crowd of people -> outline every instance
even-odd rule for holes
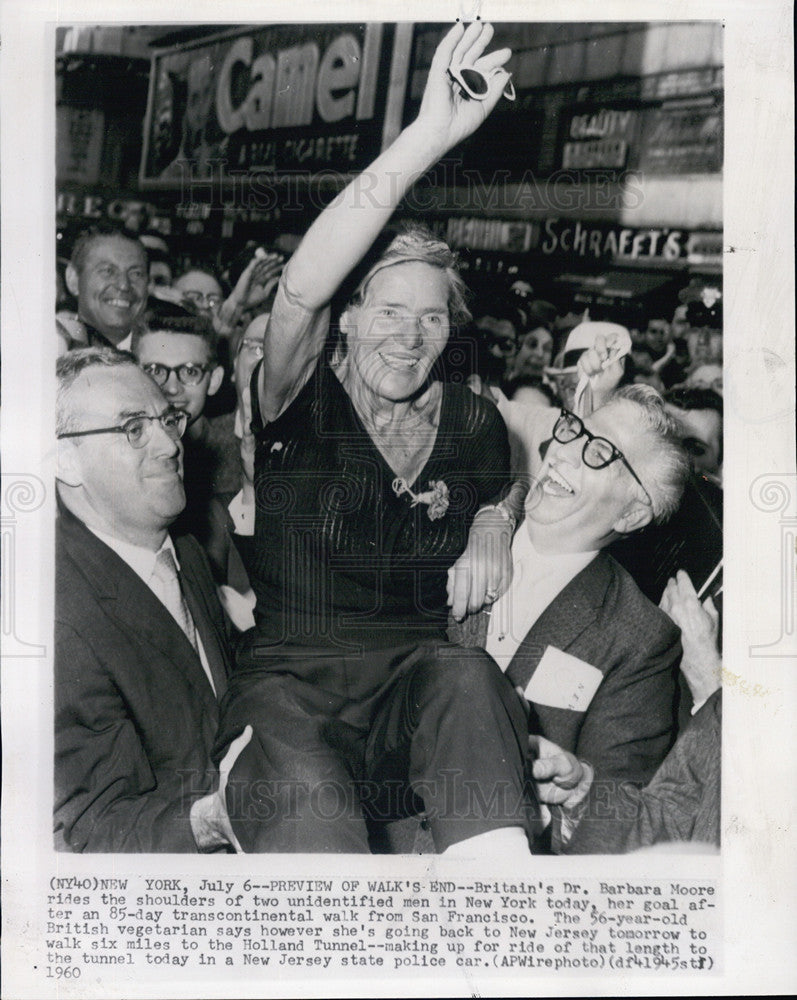
[[[621,852],[672,840],[719,845],[719,791],[721,534],[705,531],[705,517],[721,526],[722,442],[721,294],[696,282],[634,320],[550,301],[523,280],[471,297],[450,248],[422,224],[391,231],[390,218],[412,183],[480,125],[507,89],[509,50],[487,51],[493,30],[479,22],[451,29],[435,52],[418,118],[316,218],[294,252],[248,244],[221,271],[196,260],[178,272],[173,251],[160,236],[101,226],[80,233],[65,264],[57,309],[58,518],[56,552],[55,838],[58,849],[80,851],[372,852],[425,850],[461,855]]]

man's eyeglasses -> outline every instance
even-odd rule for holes
[[[585,440],[582,452],[582,458],[587,467],[598,470],[605,468],[618,460],[623,463],[645,494],[648,504],[652,507],[653,503],[649,493],[628,461],[620,450],[610,440],[592,434],[577,415],[563,408],[553,430],[553,437],[558,443],[567,444],[583,436]]]
[[[197,290],[189,290],[182,293],[182,297],[198,307],[204,307],[210,309],[216,309],[223,301],[223,295],[215,293],[203,293]]]
[[[184,410],[171,409],[158,416],[138,415],[130,418],[119,426],[68,432],[57,435],[58,439],[79,437],[109,433],[123,433],[132,447],[139,449],[145,447],[151,439],[153,423],[158,422],[169,437],[176,441],[182,437],[186,429],[188,421],[188,415]]]
[[[175,367],[171,367],[158,363],[149,363],[142,366],[144,372],[150,376],[160,388],[166,385],[172,372],[176,374],[178,380],[185,386],[196,386],[202,381],[206,374],[213,369],[214,365],[200,365],[192,363],[186,363]]]
[[[482,71],[472,67],[459,65],[448,67],[448,75],[456,82],[467,97],[481,101],[485,100],[489,93],[489,78]],[[516,100],[516,93],[511,78],[506,83],[502,96],[508,100],[512,101]]]

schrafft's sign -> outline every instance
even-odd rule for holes
[[[491,219],[476,217],[451,217],[443,221],[432,223],[452,247],[508,253],[535,253],[550,257],[578,258],[587,261],[642,262],[653,265],[680,264],[719,264],[722,259],[722,232],[713,230],[693,230],[665,227],[631,227],[605,222],[592,222],[554,217],[530,221]]]
[[[598,222],[588,223],[569,219],[549,218],[544,221],[537,249],[547,256],[564,256],[592,260],[628,261],[666,264],[671,263],[720,263],[722,258],[722,233],[717,231],[692,231],[680,228],[660,227],[638,228]]]
[[[197,181],[229,181],[251,173],[281,174],[301,172],[307,174],[357,172],[380,152],[387,86],[387,25],[322,25],[274,26],[240,31],[156,54],[151,68],[150,93],[140,178],[142,185],[178,186]]]

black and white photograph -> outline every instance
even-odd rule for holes
[[[601,995],[675,993],[771,992],[796,980],[784,945],[794,927],[793,738],[787,720],[794,689],[797,483],[794,466],[793,109],[783,92],[764,87],[793,80],[788,6],[759,5],[652,5],[569,8],[440,4],[291,12],[281,5],[153,14],[119,5],[67,4],[5,19],[3,30],[3,557],[4,899],[7,996]],[[37,57],[28,122],[12,37]],[[739,902],[757,894],[763,922],[753,945]],[[32,148],[13,167],[14,145],[28,131]],[[751,954],[769,954],[755,979]]]

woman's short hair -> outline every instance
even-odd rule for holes
[[[393,238],[375,261],[372,256],[364,263],[367,268],[364,274],[358,271],[356,286],[348,298],[349,305],[362,305],[366,298],[367,288],[375,274],[387,267],[408,262],[421,262],[443,270],[447,278],[449,319],[452,327],[463,325],[470,320],[471,316],[467,303],[469,293],[458,269],[458,258],[456,253],[427,227],[419,224],[407,225]]]

